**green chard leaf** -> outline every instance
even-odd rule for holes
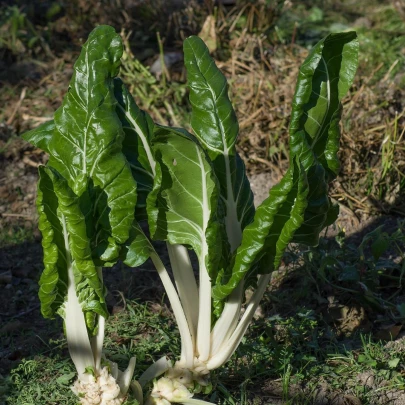
[[[208,49],[200,37],[192,36],[184,41],[184,53],[188,84],[190,91],[190,102],[192,107],[191,126],[196,136],[208,154],[213,163],[215,174],[220,184],[221,198],[224,202],[226,231],[232,252],[240,243],[243,229],[253,220],[254,213],[253,196],[246,174],[243,161],[236,152],[235,145],[239,131],[239,127],[236,115],[228,96],[228,85],[225,77],[215,64],[209,53]]]
[[[111,27],[98,27],[90,35],[75,66],[75,71],[70,84],[70,90],[54,119],[25,134],[23,138],[50,154],[48,166],[53,167],[65,176],[69,185],[79,197],[80,208],[85,218],[88,239],[90,239],[93,258],[97,266],[111,266],[120,258],[127,263],[140,264],[147,259],[144,236],[139,233],[139,226],[134,218],[134,212],[138,211],[138,219],[145,219],[146,194],[152,189],[154,161],[150,162],[149,147],[154,125],[150,117],[138,108],[122,82],[114,77],[118,71],[122,47],[120,38]],[[135,176],[140,183],[140,199],[137,201]],[[127,158],[132,168],[132,175]]]
[[[147,196],[153,187],[153,180],[155,172],[155,159],[152,152],[151,143],[153,136],[154,124],[150,116],[145,112],[139,109],[130,93],[121,80],[117,78],[114,81],[114,88],[115,96],[118,102],[117,107],[117,112],[122,124],[125,136],[123,143],[123,151],[129,163],[137,185],[137,196],[136,215],[138,220],[143,220],[147,218],[146,211],[146,202]]]
[[[67,181],[69,186],[78,197],[87,192],[90,183],[106,195],[107,218],[110,235],[106,249],[101,258],[107,262],[118,258],[119,245],[124,243],[128,238],[134,216],[136,201],[136,184],[122,149],[124,134],[116,109],[117,102],[114,96],[114,78],[118,73],[122,51],[122,40],[112,27],[100,26],[93,30],[83,47],[80,55],[74,66],[74,71],[67,94],[64,99],[62,105],[55,113],[54,120],[27,134],[24,138],[50,153],[49,165],[57,170]]]
[[[298,155],[307,173],[310,189],[304,223],[295,233],[293,241],[314,246],[318,244],[319,234],[322,229],[334,222],[338,214],[338,207],[332,204],[328,195],[328,183],[336,178],[340,165],[337,155],[339,147],[340,134],[339,123],[342,111],[341,101],[351,86],[357,68],[358,48],[358,41],[354,32],[331,34],[322,40],[313,48],[301,67],[294,97],[290,129],[290,137],[291,159]]]
[[[137,267],[144,263],[154,249],[136,220],[142,221],[147,219],[146,204],[148,194],[152,191],[155,174],[155,168],[156,164],[151,144],[154,134],[154,129],[155,125],[151,117],[145,112],[139,109],[131,95],[121,79],[115,77],[114,82],[114,91],[117,102],[117,113],[121,121],[125,136],[123,143],[123,151],[129,164],[137,186],[137,200],[135,213],[136,217],[131,227],[129,237],[121,250],[120,255],[121,260],[130,267]]]
[[[289,242],[297,242],[313,245],[317,245],[320,231],[336,219],[337,210],[328,197],[328,182],[335,178],[339,168],[337,153],[339,145],[339,122],[341,114],[341,100],[351,85],[356,70],[358,45],[355,33],[330,34],[314,47],[301,68],[294,99],[290,133],[291,152],[290,157],[290,168],[280,183],[270,191],[270,196],[257,209],[253,223],[245,228],[241,245],[234,256],[233,265],[224,272],[223,279],[218,282],[213,291],[214,299],[225,299],[243,278],[253,280],[258,273],[268,273],[276,269]]]
[[[149,240],[145,235],[142,229],[138,223],[134,220],[133,224],[130,230],[130,234],[128,239],[121,249],[120,254],[120,259],[127,265],[131,267],[137,267],[141,265],[149,258],[150,254],[154,249]]]
[[[272,188],[269,196],[257,209],[252,223],[246,226],[243,232],[242,243],[236,251],[230,268],[225,272],[223,280],[218,280],[213,289],[213,297],[218,300],[224,300],[242,280],[248,278],[252,279],[259,273],[269,273],[279,266],[284,251],[296,230],[302,224],[304,211],[307,205],[308,185],[305,170],[297,159],[289,169],[279,184]]]
[[[31,130],[23,134],[23,139],[41,149],[47,153],[49,153],[49,142],[53,135],[55,129],[55,125],[54,120],[50,120]]]
[[[200,266],[206,267],[209,275],[215,277],[222,254],[221,229],[220,219],[217,214],[219,198],[217,182],[208,157],[197,141],[183,130],[170,129],[163,127],[157,127],[154,134],[153,148],[157,161],[155,182],[153,191],[148,195],[148,203],[149,225],[152,238],[167,241],[172,244],[181,244],[191,246],[196,253],[200,261]]]
[[[96,267],[92,258],[90,241],[87,235],[87,230],[85,218],[81,210],[79,198],[73,192],[67,184],[67,181],[53,168],[39,167],[40,179],[38,185],[38,196],[37,203],[40,219],[40,229],[43,235],[44,258],[45,268],[40,280],[40,288],[39,295],[41,303],[41,311],[45,317],[53,317],[57,311],[63,317],[64,310],[63,305],[67,298],[68,277],[69,271],[73,271],[77,295],[85,316],[87,326],[91,332],[96,328],[96,314],[108,317],[104,298],[105,292]]]
[[[40,176],[37,191],[37,198],[36,203],[39,216],[39,226],[42,236],[42,243],[44,259],[44,269],[39,282],[40,287],[39,292],[39,296],[41,304],[41,312],[45,318],[52,318],[60,306],[63,305],[67,291],[68,278],[67,273],[68,261],[68,254],[66,248],[63,228],[58,211],[59,202],[54,190],[54,186],[52,180],[45,171],[44,167],[39,167]]]

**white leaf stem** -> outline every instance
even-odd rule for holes
[[[69,352],[77,371],[79,380],[83,382],[88,382],[90,378],[90,374],[85,373],[87,367],[91,367],[95,370],[95,365],[93,353],[88,334],[83,312],[76,293],[76,287],[74,279],[73,265],[70,253],[68,234],[66,226],[66,220],[62,214],[62,221],[65,245],[67,255],[68,277],[68,296],[65,305],[65,318],[66,334]]]
[[[121,398],[125,397],[127,393],[130,386],[131,382],[134,372],[136,364],[136,358],[132,357],[129,362],[127,369],[123,372],[122,373],[119,369],[118,372],[118,377],[116,380],[120,388],[120,396]]]
[[[202,199],[202,224],[201,245],[201,251],[199,261],[200,292],[199,297],[199,309],[197,333],[197,346],[199,358],[202,362],[208,360],[210,353],[211,313],[212,301],[212,286],[206,265],[206,257],[208,254],[208,247],[205,235],[208,225],[210,214],[207,192],[207,185],[206,176],[210,174],[205,172],[202,155],[197,145],[195,145],[201,169]]]
[[[253,316],[263,296],[272,274],[268,274],[264,275],[259,275],[258,287],[254,292],[248,305],[239,323],[229,339],[225,342],[217,352],[207,363],[207,368],[210,370],[216,369],[223,365],[230,358],[237,348],[248,327]]]
[[[198,321],[199,302],[198,299],[198,288],[191,263],[187,248],[179,244],[172,245],[167,242],[167,247],[168,251],[174,278],[179,296],[186,316],[190,332],[193,342],[193,346],[195,346]]]
[[[138,380],[138,381],[142,388],[148,383],[154,379],[158,377],[164,373],[171,367],[171,362],[166,358],[168,357],[164,356],[157,361],[152,364],[141,376]]]
[[[216,323],[211,333],[211,357],[217,354],[223,344],[231,335],[234,331],[237,325],[240,315],[244,288],[243,280],[231,293],[224,307],[224,309]]]
[[[181,403],[185,405],[216,405],[207,401],[200,400],[192,398],[190,398],[183,400],[178,403]]]
[[[156,252],[152,251],[151,255],[151,259],[163,284],[172,308],[179,330],[182,344],[181,353],[181,362],[184,368],[192,368],[194,360],[194,346],[185,314],[177,292],[173,284],[165,267]]]
[[[90,343],[92,348],[95,366],[95,371],[97,376],[101,371],[101,366],[102,350],[104,341],[105,331],[105,319],[102,315],[98,315],[98,327],[97,334],[91,338]],[[100,281],[103,282],[103,276],[101,267],[97,267],[97,271]]]

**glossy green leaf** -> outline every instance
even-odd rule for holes
[[[146,219],[146,201],[148,193],[152,190],[155,167],[155,160],[151,148],[151,141],[153,137],[154,124],[150,116],[145,112],[139,109],[130,93],[126,87],[120,79],[116,78],[114,81],[114,88],[115,96],[118,102],[117,107],[117,112],[122,124],[125,135],[123,143],[123,151],[129,163],[137,185],[137,195],[136,216],[138,220]]]
[[[217,213],[219,196],[217,183],[212,171],[212,166],[204,151],[195,139],[190,135],[185,135],[185,131],[177,131],[161,127],[155,129],[155,136],[153,142],[153,150],[157,158],[156,173],[154,189],[148,198],[148,206],[149,222],[151,234],[154,239],[167,241],[173,244],[181,244],[191,246],[200,260],[200,266],[206,266],[208,272],[212,277],[218,270],[217,266],[222,254],[220,225]]]
[[[208,49],[202,40],[198,37],[192,36],[185,40],[184,47],[185,64],[187,71],[187,80],[190,91],[190,102],[192,107],[191,124],[193,131],[212,160],[215,174],[220,183],[221,197],[224,202],[226,230],[232,251],[238,246],[241,240],[242,231],[253,219],[254,212],[253,195],[245,171],[244,164],[236,152],[235,145],[239,130],[237,118],[228,95],[228,85],[225,77],[215,64],[209,53]]]
[[[328,186],[325,171],[322,165],[318,163],[309,168],[307,175],[309,184],[308,205],[304,217],[304,221],[301,226],[296,232],[292,241],[296,243],[301,243],[310,246],[317,246],[319,242],[319,236],[322,229],[331,224],[336,220],[339,211],[337,206],[332,203],[328,195]]]
[[[105,292],[96,267],[92,258],[90,241],[88,237],[85,218],[80,206],[79,199],[68,186],[66,180],[52,168],[40,167],[40,180],[38,184],[38,198],[37,203],[40,219],[40,229],[43,235],[44,258],[45,268],[40,280],[40,289],[39,294],[42,312],[45,317],[53,317],[56,312],[63,316],[64,310],[63,305],[67,298],[68,274],[70,267],[74,273],[75,287],[80,304],[85,315],[87,326],[91,332],[96,328],[96,314],[108,317],[104,298]]]
[[[335,178],[338,172],[340,164],[337,155],[340,134],[339,127],[339,122],[342,110],[341,101],[349,89],[353,81],[358,62],[358,40],[355,32],[348,32],[329,35],[314,46],[309,55],[301,66],[294,96],[290,128],[291,148],[291,156],[304,154],[303,164],[306,169],[312,164],[310,155],[307,149],[309,147],[315,158],[321,162],[327,172],[329,181]]]
[[[239,127],[234,110],[228,96],[228,85],[225,77],[216,66],[214,61],[209,54],[209,50],[201,39],[195,35],[186,39],[183,46],[185,59],[185,64],[187,71],[187,82],[190,88],[190,100],[193,109],[191,121],[193,129],[207,149],[215,151],[219,154],[232,150],[235,144],[238,135]]]
[[[98,26],[90,35],[83,47],[80,55],[74,66],[74,71],[68,92],[64,99],[61,107],[56,111],[54,119],[55,128],[48,145],[50,156],[49,165],[55,168],[68,182],[73,191],[79,196],[85,192],[90,180],[107,194],[108,215],[111,231],[110,245],[107,252],[117,252],[115,245],[123,243],[127,240],[134,216],[134,209],[136,202],[136,186],[129,166],[121,149],[124,136],[120,120],[116,112],[116,100],[114,96],[114,78],[118,72],[122,50],[121,39],[112,27]],[[114,259],[106,254],[104,258],[108,260]]]
[[[305,170],[298,160],[288,171],[279,184],[273,187],[268,198],[257,208],[253,222],[246,227],[243,232],[242,243],[236,252],[232,266],[224,275],[225,279],[219,280],[213,289],[213,298],[220,300],[226,298],[238,284],[242,280],[248,276],[252,278],[258,273],[269,273],[278,267],[284,252],[294,233],[300,226],[304,219],[303,215],[307,205],[308,185]]]
[[[79,291],[89,287],[93,289],[99,301],[104,302],[104,298],[105,292],[92,256],[91,242],[88,236],[89,231],[86,223],[85,216],[82,211],[79,198],[75,195],[68,185],[66,180],[54,169],[45,167],[42,171],[45,171],[53,183],[54,190],[59,202],[58,211],[64,225],[65,241],[68,237],[69,254],[74,264],[74,269],[78,271],[75,275],[77,285],[82,284],[82,288],[77,287]],[[86,291],[86,301],[89,301],[89,297],[95,296],[92,292]],[[105,317],[106,312],[102,313]],[[83,294],[83,290],[79,294]]]
[[[298,155],[306,171],[310,188],[304,222],[300,228],[295,234],[294,241],[314,246],[318,244],[319,234],[324,227],[333,223],[337,217],[338,211],[337,206],[332,204],[328,195],[328,183],[335,178],[339,170],[340,165],[337,155],[340,137],[339,122],[342,110],[341,101],[352,84],[357,67],[358,51],[358,41],[354,32],[331,34],[317,44],[312,50],[300,69],[293,103],[290,132],[291,159]]]
[[[53,135],[55,128],[54,120],[50,120],[42,124],[36,128],[27,132],[23,134],[23,139],[39,148],[48,153],[49,153],[49,142]]]

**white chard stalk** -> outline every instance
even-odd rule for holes
[[[102,316],[98,316],[98,327],[97,334],[93,337],[89,339],[86,325],[82,308],[77,297],[72,264],[69,265],[68,272],[68,296],[65,305],[65,316],[66,334],[70,356],[75,365],[78,375],[78,379],[72,387],[72,391],[79,397],[81,405],[118,405],[123,403],[126,398],[130,385],[134,371],[136,362],[135,358],[131,358],[128,368],[125,372],[119,371],[115,363],[110,362],[110,367],[101,367],[102,355],[102,348],[104,339],[105,325],[105,318]],[[66,230],[66,222],[63,217],[64,232],[69,261],[71,261],[68,246],[68,234]],[[98,267],[97,272],[99,277],[102,281],[102,269]]]

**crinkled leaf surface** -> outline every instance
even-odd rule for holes
[[[190,91],[190,102],[192,107],[191,124],[193,131],[212,160],[215,174],[220,184],[221,195],[225,208],[225,221],[228,238],[232,251],[240,244],[242,231],[253,219],[254,212],[253,195],[245,171],[244,164],[236,152],[235,145],[239,130],[239,126],[236,115],[228,96],[228,85],[225,77],[215,64],[209,53],[208,49],[200,37],[192,36],[185,40],[184,45],[185,64],[187,71],[187,80]]]
[[[68,257],[65,245],[63,227],[58,213],[59,202],[54,190],[54,186],[52,180],[42,166],[39,170],[40,175],[37,192],[37,199],[36,203],[39,216],[38,226],[42,235],[42,243],[44,258],[44,269],[39,282],[40,287],[39,292],[39,296],[41,303],[41,311],[44,317],[49,318],[53,317],[60,306],[64,303],[67,292],[67,288],[68,276],[67,277]]]
[[[213,295],[215,299],[221,300],[227,297],[238,284],[242,280],[248,277],[254,278],[257,273],[269,273],[278,267],[283,253],[294,233],[303,222],[303,216],[307,203],[308,185],[305,171],[298,161],[288,171],[279,184],[273,187],[268,198],[257,208],[253,222],[244,229],[242,243],[236,251],[232,266],[224,275],[225,280],[219,280],[213,289]]]
[[[335,178],[339,170],[340,165],[337,155],[340,137],[339,122],[342,110],[341,101],[352,84],[357,67],[358,59],[358,42],[355,32],[331,34],[317,44],[312,50],[300,69],[293,104],[290,132],[291,159],[298,155],[307,173],[310,188],[304,222],[300,228],[295,234],[294,241],[311,245],[317,245],[320,231],[326,226],[334,222],[338,212],[337,207],[332,204],[328,196],[328,183]]]
[[[139,233],[135,238],[134,229],[138,229],[138,224],[133,220],[134,206],[136,200],[135,183],[126,160],[130,161],[133,175],[140,183],[141,197],[136,207],[140,220],[145,218],[145,202],[147,193],[152,189],[154,160],[148,154],[153,125],[151,118],[139,109],[121,81],[113,78],[119,66],[119,58],[122,52],[121,40],[111,27],[98,27],[89,37],[75,66],[75,70],[68,93],[61,108],[57,112],[54,119],[23,135],[25,139],[49,153],[51,157],[48,166],[54,167],[67,176],[67,180],[79,196],[81,210],[86,219],[87,235],[90,240],[93,257],[98,266],[112,266],[118,258],[131,257],[130,263],[139,263],[146,260]]]
[[[216,66],[214,61],[209,54],[209,50],[201,39],[195,35],[186,39],[183,46],[185,58],[185,65],[187,69],[187,82],[190,88],[190,101],[193,107],[192,118],[192,125],[197,137],[201,138],[201,142],[211,151],[215,151],[220,154],[230,150],[234,147],[237,138],[239,127],[234,110],[228,96],[228,87],[226,79],[219,69]]]
[[[45,268],[40,280],[40,291],[41,309],[44,317],[53,317],[56,311],[63,316],[63,305],[67,298],[68,269],[73,268],[77,295],[85,316],[87,326],[91,332],[96,326],[96,314],[108,317],[104,299],[105,292],[92,258],[90,241],[87,235],[86,221],[80,207],[79,199],[68,186],[66,181],[55,169],[40,167],[40,180],[38,184],[38,197],[37,204],[40,217],[40,228],[43,235],[44,257]]]
[[[339,122],[341,115],[341,101],[349,89],[353,81],[358,62],[358,40],[355,32],[331,34],[316,44],[302,65],[300,69],[294,97],[290,128],[291,146],[291,156],[306,154],[308,146],[315,156],[323,165],[327,172],[329,181],[335,178],[338,172],[340,165],[337,155],[340,134],[339,127]],[[307,154],[303,164],[306,169],[311,165],[311,157]],[[303,145],[303,137],[307,142]]]
[[[109,244],[104,255],[105,260],[117,259],[118,245],[127,241],[134,216],[134,209],[136,202],[136,186],[129,166],[121,149],[124,136],[120,120],[116,112],[116,100],[114,96],[114,78],[118,72],[122,50],[121,40],[112,27],[98,26],[90,35],[83,47],[80,55],[74,66],[74,71],[67,94],[64,99],[62,105],[55,113],[53,133],[51,123],[27,135],[26,139],[48,151],[50,155],[49,165],[55,168],[68,182],[70,188],[79,196],[86,192],[90,181],[105,193],[110,233]]]
[[[132,173],[137,185],[137,201],[135,214],[138,221],[147,219],[146,206],[147,195],[152,191],[155,173],[155,168],[156,164],[151,144],[154,134],[154,130],[155,124],[149,115],[145,112],[139,109],[127,88],[119,78],[114,78],[114,88],[115,96],[118,102],[117,107],[117,112],[122,124],[125,136],[123,143],[123,151],[130,165]],[[136,267],[145,262],[153,248],[139,224],[134,220],[131,228],[129,237],[121,251],[120,257],[123,262],[129,266]]]
[[[162,127],[155,129],[155,136],[153,142],[154,153],[157,158],[156,173],[154,189],[148,196],[148,205],[149,223],[152,237],[158,240],[165,240],[173,244],[182,244],[192,246],[200,260],[200,266],[206,266],[208,273],[212,276],[218,270],[217,266],[222,254],[220,225],[217,213],[219,195],[217,182],[210,163],[204,151],[195,139],[190,135],[185,135],[185,131],[172,130]]]
[[[339,162],[336,155],[339,145],[339,121],[341,114],[341,99],[350,87],[356,70],[358,45],[355,33],[330,34],[315,46],[301,68],[293,104],[292,120],[290,128],[291,150],[290,163],[294,162],[280,184],[272,189],[269,197],[257,209],[254,222],[244,229],[242,243],[235,256],[232,270],[225,272],[224,280],[216,285],[213,292],[215,298],[224,299],[243,277],[251,277],[257,273],[267,273],[277,268],[287,244],[292,241],[313,245],[318,243],[319,233],[323,227],[333,222],[336,217],[336,207],[332,205],[328,196],[328,182],[335,177],[339,167]]]

